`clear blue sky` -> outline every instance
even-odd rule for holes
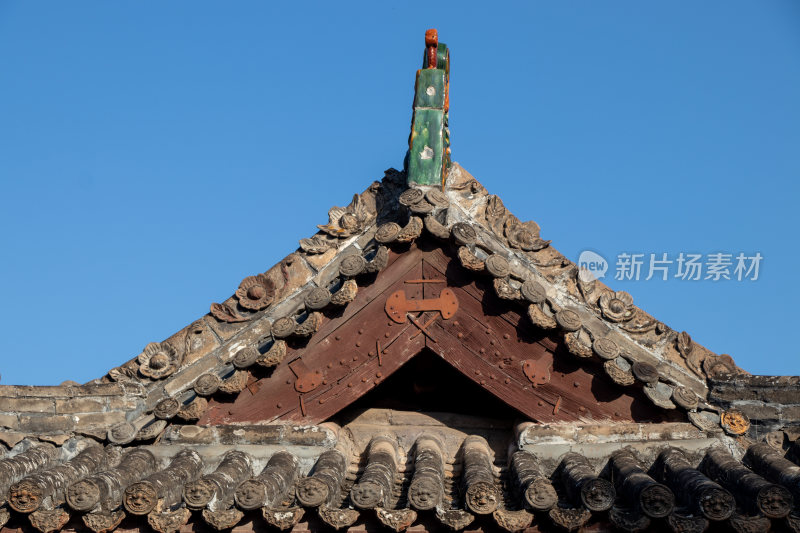
[[[424,29],[435,26],[452,51],[451,122],[453,156],[522,219],[537,220],[544,236],[573,261],[584,248],[598,251],[614,263],[617,253],[762,253],[759,281],[606,281],[633,294],[637,305],[718,353],[731,353],[739,364],[753,373],[800,374],[796,330],[800,252],[793,236],[800,224],[798,181],[800,166],[800,3],[793,1],[634,1],[595,2],[453,3],[367,3],[167,2],[0,2],[0,162],[2,242],[0,268],[0,372],[4,384],[54,384],[69,379],[84,382],[137,355],[148,342],[161,340],[207,312],[210,303],[230,296],[244,276],[267,270],[325,221],[328,207],[345,204],[390,166],[401,168],[409,129],[414,76],[422,57]]]

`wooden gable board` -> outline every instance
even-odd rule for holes
[[[319,424],[334,415],[371,390],[427,346],[456,369],[495,396],[533,420],[541,422],[591,420],[662,420],[665,416],[638,392],[617,387],[595,366],[581,364],[554,339],[533,327],[526,317],[487,290],[486,282],[463,270],[457,259],[430,240],[419,240],[406,251],[391,252],[390,264],[371,284],[366,286],[340,316],[331,315],[307,344],[292,344],[283,362],[272,373],[241,392],[234,402],[213,399],[200,425],[282,420]],[[459,309],[451,320],[444,320],[437,311],[422,313],[414,319],[426,332],[410,321],[400,325],[389,319],[384,309],[387,297],[396,291],[403,291],[408,299],[437,298],[445,286],[458,296]],[[308,370],[321,373],[321,385],[306,394],[295,389],[296,376],[290,366],[299,358]],[[549,383],[535,387],[522,372],[522,365],[525,360],[541,360],[551,368]],[[447,283],[414,283],[420,279],[443,280]]]

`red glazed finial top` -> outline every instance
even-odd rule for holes
[[[425,38],[427,53],[428,69],[435,69],[437,65],[437,61],[438,33],[436,29],[428,29],[425,34]]]
[[[426,30],[425,36],[425,40],[426,46],[434,46],[438,45],[438,32],[435,28]]]

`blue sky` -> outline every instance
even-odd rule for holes
[[[343,205],[391,166],[401,168],[409,129],[414,76],[422,57],[424,29],[436,26],[452,52],[450,125],[454,157],[523,220],[535,219],[556,248],[573,260],[586,248],[601,253],[614,266],[618,253],[762,254],[758,281],[606,280],[612,287],[629,291],[639,306],[718,353],[728,353],[752,373],[800,374],[795,331],[799,252],[791,232],[800,225],[798,174],[800,167],[800,2],[727,1],[458,3],[364,3],[168,2],[0,2],[0,164],[2,240],[0,270],[0,373],[4,384],[55,384],[68,379],[85,382],[138,354],[148,342],[161,340],[207,312],[209,303],[226,299],[244,276],[267,270],[325,221],[329,206]]]

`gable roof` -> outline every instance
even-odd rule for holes
[[[635,306],[629,294],[613,290],[587,276],[541,237],[537,223],[520,221],[463,168],[453,163],[444,187],[407,186],[405,173],[390,169],[346,207],[331,208],[328,223],[318,225],[320,232],[300,242],[300,247],[267,271],[244,279],[229,300],[211,305],[210,313],[162,342],[148,344],[141,354],[84,387],[71,387],[69,393],[92,397],[83,411],[64,413],[53,407],[52,413],[72,418],[46,423],[20,409],[11,425],[18,433],[80,431],[102,439],[110,423],[128,424],[136,431],[177,415],[191,422],[203,418],[211,395],[278,388],[281,380],[298,378],[286,360],[287,339],[307,339],[307,346],[317,346],[317,333],[322,327],[321,338],[376,296],[387,280],[379,273],[399,257],[408,262],[419,250],[410,244],[420,238],[430,239],[439,249],[438,262],[456,258],[463,269],[477,279],[489,280],[496,295],[507,303],[508,311],[527,315],[527,322],[516,327],[553,335],[588,368],[602,366],[606,381],[641,389],[656,406],[665,409],[679,408],[704,429],[721,426],[720,409],[708,401],[708,376],[745,375],[728,356],[718,356]],[[51,403],[69,395],[56,387],[47,389]],[[126,401],[96,400],[95,395],[117,396],[124,390]],[[34,401],[42,388],[26,388],[27,401]],[[247,369],[278,367],[256,378]],[[310,423],[324,420],[324,410],[317,416],[300,416]],[[520,408],[520,398],[515,407],[532,417],[534,409]],[[287,413],[277,410],[266,419],[276,419]],[[439,275],[447,275],[447,265],[439,264]],[[357,307],[349,305],[363,292]],[[434,264],[431,250],[425,264]],[[425,343],[425,335],[416,337],[416,343]],[[551,405],[559,395],[548,397]],[[7,412],[0,421],[15,415]]]
[[[797,434],[778,430],[752,446],[747,410],[757,415],[755,430],[785,428],[800,386],[798,378],[749,377],[727,356],[717,356],[635,306],[631,296],[592,279],[542,238],[536,222],[521,222],[463,168],[450,162],[447,126],[449,54],[432,29],[426,35],[426,61],[418,76],[407,174],[392,169],[345,207],[333,207],[316,235],[300,240],[300,247],[266,272],[245,278],[227,301],[211,304],[209,313],[164,341],[149,343],[138,356],[87,385],[0,388],[0,440],[11,448],[0,461],[0,527],[34,528],[43,533],[88,528],[97,533],[140,527],[135,517],[146,515],[151,528],[161,533],[206,527],[256,529],[252,512],[260,508],[265,523],[280,529],[372,528],[371,510],[381,525],[400,532],[416,522],[424,530],[480,528],[514,531],[545,528],[642,531],[661,518],[674,531],[705,530],[713,521],[740,530],[768,530],[775,523],[797,530],[797,519],[790,515],[797,478]],[[359,411],[355,402],[417,356],[400,374],[405,380],[432,353],[440,367],[434,381],[452,380],[467,411],[435,413],[375,408]],[[478,402],[490,404],[491,419],[469,411]],[[504,411],[487,392],[514,409]],[[298,525],[307,508],[317,512]],[[751,394],[741,401],[739,387]]]

